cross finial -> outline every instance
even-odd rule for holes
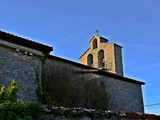
[[[98,32],[99,34],[99,32],[98,28],[95,32],[97,33],[97,36],[99,36]]]

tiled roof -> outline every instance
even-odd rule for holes
[[[38,50],[42,52],[47,52],[48,53],[52,51],[53,49],[53,48],[46,45],[35,42],[31,40],[26,39],[12,34],[1,31],[0,32],[0,39],[10,42],[15,44],[24,46],[30,48]]]

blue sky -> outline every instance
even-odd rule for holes
[[[0,0],[0,30],[4,31],[51,46],[55,49],[52,53],[54,55],[74,61],[79,62],[79,57],[89,46],[89,41],[92,36],[95,35],[95,30],[98,29],[100,30],[99,34],[103,37],[106,37],[111,43],[115,43],[123,46],[123,58],[124,72],[125,76],[142,81],[146,83],[143,87],[144,103],[146,105],[151,104],[160,103],[160,61],[160,0]],[[148,113],[155,113],[160,114],[160,105],[155,106],[145,107],[145,111]]]

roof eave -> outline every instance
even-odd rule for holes
[[[15,35],[1,31],[0,32],[0,39],[2,39],[9,42],[14,43],[18,45],[21,45],[26,47],[31,48],[38,50],[42,52],[47,52],[48,53],[52,51],[53,49],[53,48],[36,42],[34,42],[31,40],[26,39],[21,37],[19,37]]]

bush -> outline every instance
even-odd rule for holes
[[[17,82],[16,80],[12,80],[11,84],[9,85],[11,86],[9,86],[7,91],[5,91],[5,86],[2,86],[0,92],[0,104],[2,102],[9,101],[7,100],[14,102],[18,101],[17,100],[17,93],[18,89]]]
[[[15,80],[13,80],[7,90],[6,92],[5,90],[5,86],[2,86],[0,90],[0,120],[20,120],[18,119],[23,118],[25,120],[32,119],[28,116],[31,116],[35,118],[36,117],[43,115],[42,109],[37,103],[30,101],[23,104],[21,103],[22,102],[17,100],[17,94],[18,88],[17,81]]]
[[[42,80],[41,87],[37,87],[40,89],[37,92],[42,103],[50,105],[52,105],[60,107],[60,106],[67,107],[84,107],[88,108],[97,109],[107,110],[108,108],[108,96],[105,90],[105,87],[103,81],[98,86],[97,80],[95,79],[91,79],[87,76],[84,75],[86,74],[77,73],[72,69],[68,66],[64,65],[58,65],[56,66],[49,64],[44,67],[42,78]],[[39,83],[41,80],[38,80],[38,84]],[[36,77],[38,78],[40,79],[40,77]]]

